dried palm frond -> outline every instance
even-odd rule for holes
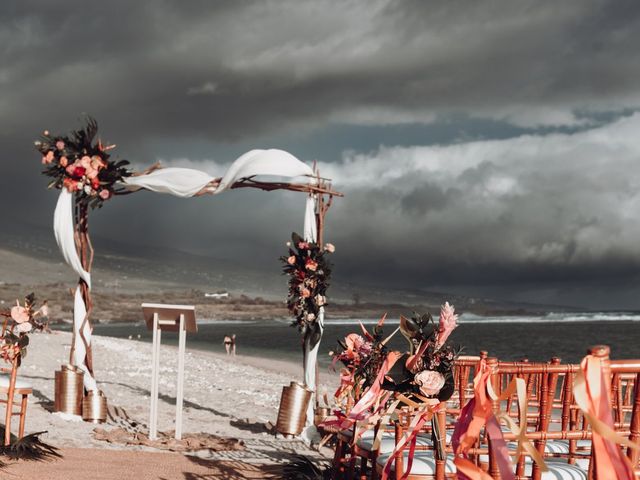
[[[27,435],[19,439],[12,434],[11,444],[7,446],[0,446],[0,454],[14,460],[19,459],[35,461],[47,461],[63,457],[56,448],[40,440],[38,436],[48,432],[43,431]],[[4,426],[0,426],[0,438],[4,436]],[[3,465],[0,461],[0,467]]]
[[[296,455],[292,461],[284,466],[283,471],[283,478],[286,480],[329,480],[332,475],[332,471],[331,467],[324,465],[316,466],[312,460],[303,455]]]

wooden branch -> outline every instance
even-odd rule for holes
[[[343,197],[345,195],[340,192],[332,190],[327,184],[323,183],[318,185],[277,182],[263,182],[250,179],[243,179],[231,185],[230,189],[245,188],[255,188],[267,191],[280,190],[285,190],[316,194],[325,194],[339,197]]]

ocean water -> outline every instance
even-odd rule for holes
[[[503,360],[518,360],[525,357],[532,361],[545,361],[554,356],[560,357],[563,362],[578,362],[585,354],[588,347],[597,343],[611,346],[612,358],[640,358],[640,313],[599,312],[595,313],[551,313],[544,316],[512,317],[483,317],[467,314],[461,316],[458,327],[450,337],[452,342],[463,347],[465,354],[472,355],[486,349],[489,354]],[[246,321],[199,320],[197,333],[187,335],[187,348],[224,353],[223,339],[225,335],[236,334],[238,355],[244,355],[274,358],[296,362],[302,362],[301,337],[297,330],[284,320],[265,319]],[[360,321],[351,319],[331,319],[326,322],[319,355],[320,365],[326,368],[330,363],[329,351],[337,348],[336,341],[353,332],[361,333]],[[95,325],[94,334],[123,338],[140,336],[140,341],[151,342],[151,334],[143,323],[127,324]],[[399,332],[390,341],[391,348],[405,350],[409,347]],[[398,327],[398,320],[389,319],[385,324],[385,334],[390,334]],[[177,334],[163,333],[163,343],[177,345]],[[371,331],[377,320],[373,319],[361,319],[362,323]]]

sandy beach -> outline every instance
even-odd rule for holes
[[[277,438],[268,431],[268,422],[275,423],[282,386],[301,378],[302,367],[291,363],[264,359],[238,357],[234,360],[214,353],[187,350],[186,364],[183,432],[213,434],[237,439],[245,445],[243,449],[214,452],[205,450],[193,453],[203,462],[189,462],[185,465],[198,469],[193,475],[208,471],[212,474],[221,466],[235,463],[236,477],[222,476],[187,477],[182,461],[171,453],[167,465],[177,465],[173,470],[169,468],[162,478],[246,478],[262,478],[252,474],[264,467],[272,470],[297,452],[319,459],[322,455],[306,446],[301,440]],[[26,432],[48,431],[40,438],[60,449],[65,458],[49,463],[20,462],[6,467],[6,471],[20,478],[29,478],[36,472],[40,478],[75,478],[69,471],[62,477],[54,475],[57,469],[62,469],[80,455],[76,449],[97,449],[90,456],[110,455],[102,450],[154,451],[149,447],[114,444],[94,438],[94,429],[98,427],[108,430],[120,427],[133,432],[146,432],[148,427],[151,362],[151,345],[138,341],[97,336],[93,338],[94,360],[96,377],[110,404],[110,414],[106,425],[95,425],[53,413],[54,373],[67,358],[72,335],[66,332],[55,332],[51,334],[32,334],[28,353],[19,372],[19,377],[33,384],[34,393],[29,400]],[[174,429],[177,366],[177,351],[175,347],[162,345],[161,354],[160,395],[158,425],[160,432]],[[333,391],[338,378],[323,373],[321,390]],[[114,471],[102,471],[92,478],[123,478]],[[145,454],[132,463],[158,462]],[[139,478],[161,478],[151,476]]]

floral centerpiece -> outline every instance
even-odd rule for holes
[[[302,334],[312,333],[311,345],[315,345],[320,340],[320,332],[317,320],[321,307],[327,304],[326,292],[328,287],[331,274],[331,264],[325,255],[334,252],[336,248],[328,242],[322,249],[317,243],[306,241],[294,231],[291,242],[286,243],[289,248],[288,255],[279,258],[284,263],[283,273],[289,276],[289,289],[287,301],[287,306],[294,318],[292,325],[297,326]]]
[[[362,326],[364,337],[356,333],[348,334],[343,341],[337,340],[341,350],[337,352],[329,352],[333,359],[333,366],[339,361],[344,365],[341,374],[341,384],[334,397],[339,401],[348,393],[354,402],[358,401],[362,394],[373,384],[388,353],[386,345],[388,339],[383,339],[383,326],[386,314],[374,328],[372,335]]]
[[[441,401],[446,401],[451,397],[454,391],[453,369],[455,361],[462,350],[448,342],[449,336],[457,326],[458,317],[453,306],[447,302],[441,306],[439,321],[437,326],[429,313],[423,315],[415,314],[410,318],[401,317],[400,324],[401,333],[407,338],[411,346],[410,353],[405,355],[402,362],[398,362],[396,371],[391,372],[383,387],[386,389],[428,398],[435,398]]]
[[[34,293],[30,293],[25,298],[23,307],[17,299],[16,306],[12,307],[9,313],[3,313],[3,316],[10,318],[13,323],[10,328],[6,328],[2,337],[2,344],[0,347],[0,356],[5,362],[12,363],[17,357],[17,365],[19,366],[22,358],[26,356],[29,340],[28,333],[39,323],[34,318],[39,312],[35,310],[36,300]]]
[[[116,162],[110,160],[110,156],[107,152],[116,146],[104,145],[96,137],[98,130],[97,122],[93,118],[88,118],[86,127],[73,132],[69,136],[51,135],[49,131],[44,132],[40,140],[35,142],[36,149],[42,154],[42,163],[45,167],[42,173],[53,178],[47,187],[60,189],[64,188],[71,193],[75,193],[79,202],[84,203],[93,208],[100,208],[104,202],[120,191],[116,189],[116,183],[124,177],[130,176],[131,172],[125,167],[130,163],[124,159]]]

